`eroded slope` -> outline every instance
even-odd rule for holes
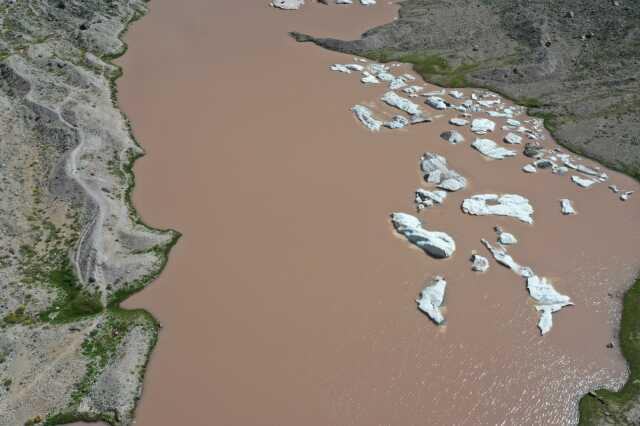
[[[128,123],[116,106],[113,82],[121,71],[108,61],[125,50],[119,36],[129,23],[146,12],[144,0],[83,1],[61,0],[32,0],[21,2],[0,2],[0,172],[2,180],[0,203],[0,316],[3,330],[0,339],[0,425],[57,423],[75,418],[102,419],[115,424],[129,424],[141,387],[142,372],[157,336],[157,323],[145,312],[124,312],[116,306],[130,294],[142,288],[163,268],[167,251],[177,237],[175,232],[153,230],[141,223],[129,204],[129,192],[133,182],[130,165],[142,152],[131,136]]]

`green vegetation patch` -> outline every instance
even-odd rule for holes
[[[363,56],[375,61],[383,63],[393,61],[395,61],[412,64],[415,71],[421,75],[426,80],[431,81],[437,84],[452,88],[469,86],[467,79],[467,75],[471,72],[478,69],[480,65],[476,63],[466,64],[461,64],[457,66],[451,66],[446,58],[439,55],[427,53],[402,53],[400,54],[385,50],[375,50],[373,51],[365,52]]]
[[[619,342],[623,354],[628,363],[630,371],[629,379],[619,392],[612,392],[604,389],[591,392],[583,397],[580,402],[580,425],[598,425],[606,418],[610,424],[626,425],[630,423],[624,414],[629,409],[628,404],[639,399],[640,391],[640,276],[633,287],[627,291],[624,297]]]

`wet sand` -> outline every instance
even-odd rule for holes
[[[618,349],[605,348],[615,337],[621,295],[638,271],[640,197],[623,204],[603,184],[585,191],[546,170],[530,176],[519,171],[525,157],[489,162],[469,146],[470,132],[460,129],[468,142],[452,147],[437,136],[449,127],[446,118],[405,130],[370,133],[348,111],[354,103],[376,104],[376,112],[396,113],[377,102],[384,89],[363,87],[356,76],[328,71],[328,64],[352,62],[352,58],[291,40],[286,31],[298,30],[317,35],[354,37],[367,28],[394,18],[395,6],[329,7],[312,3],[295,13],[278,12],[260,0],[246,2],[193,0],[188,3],[153,0],[150,15],[134,25],[126,37],[130,50],[121,61],[126,75],[118,82],[121,104],[148,155],[136,163],[135,206],[148,224],[178,229],[184,234],[160,279],[125,305],[149,309],[165,326],[150,365],[137,417],[137,425],[188,425],[559,424],[575,421],[577,396],[594,386],[622,384],[627,370]],[[418,214],[428,228],[447,232],[457,240],[457,253],[449,260],[431,259],[393,232],[388,216],[393,211],[414,212],[413,191],[423,185],[417,161],[426,150],[439,153],[471,182],[466,191],[449,195],[444,205]],[[468,257],[473,249],[488,257],[479,238],[495,241],[494,225],[501,225],[521,241],[509,251],[517,261],[552,279],[557,290],[571,296],[575,305],[554,314],[554,329],[542,338],[536,327],[538,317],[521,278],[492,261],[488,274],[472,273]],[[536,210],[533,227],[507,218],[466,216],[460,212],[460,202],[475,193],[517,193],[528,197]],[[415,299],[427,280],[440,273],[448,280],[444,327],[439,328],[416,309]],[[559,198],[572,198],[579,215],[561,216]],[[639,189],[631,179],[611,171],[611,182],[626,189]]]

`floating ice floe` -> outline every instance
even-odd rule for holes
[[[464,96],[463,92],[457,91],[458,90],[453,90],[448,94],[452,97],[456,99],[462,99]]]
[[[500,244],[507,245],[513,245],[518,243],[518,241],[516,237],[512,234],[507,232],[502,231],[501,227],[496,227],[496,230],[498,234],[498,241]]]
[[[446,233],[437,231],[429,231],[423,228],[419,219],[409,214],[396,212],[391,215],[391,219],[394,226],[397,231],[406,237],[409,241],[423,250],[428,254],[435,258],[449,258],[455,251],[456,247],[454,239]]]
[[[376,4],[376,0],[360,0],[360,3],[363,5],[367,6],[371,5],[375,5]]]
[[[481,241],[485,247],[489,250],[496,261],[504,266],[508,267],[511,270],[518,275],[524,278],[528,278],[534,276],[534,272],[530,267],[526,266],[522,266],[517,263],[507,252],[504,248],[500,247],[495,247],[490,244],[486,239],[482,239]]]
[[[522,137],[513,133],[509,133],[504,137],[504,141],[509,144],[521,144],[522,142]]]
[[[415,191],[415,198],[416,206],[419,211],[425,208],[431,207],[435,204],[442,204],[447,196],[447,192],[442,190],[428,191],[420,188]]]
[[[579,186],[583,188],[588,188],[597,182],[595,181],[590,179],[584,178],[578,177],[580,176],[572,175],[571,180]]]
[[[634,193],[634,191],[625,191],[621,193],[619,198],[620,198],[621,201],[628,201],[630,195]]]
[[[452,144],[458,144],[464,142],[464,138],[462,134],[454,130],[450,131],[448,131],[441,134],[440,137]]]
[[[478,272],[486,272],[489,268],[490,265],[488,259],[485,257],[481,256],[477,254],[473,254],[471,258],[472,264],[472,270]]]
[[[534,165],[530,164],[526,164],[526,165],[522,167],[522,170],[527,173],[535,173],[537,172],[537,168]]]
[[[389,83],[395,80],[396,78],[395,76],[385,71],[384,71],[377,74],[378,79],[382,81],[389,82]]]
[[[398,115],[397,115],[393,117],[391,121],[384,123],[384,126],[391,129],[398,129],[403,128],[409,125],[409,121],[406,117]]]
[[[473,215],[492,215],[512,217],[529,224],[533,223],[532,217],[534,210],[528,199],[516,194],[505,194],[500,196],[495,194],[479,194],[464,200],[462,204],[462,209],[465,213]]]
[[[448,168],[447,161],[445,157],[432,153],[425,153],[421,159],[421,169],[426,182],[436,184],[438,188],[444,189],[448,191],[454,192],[464,188],[467,183],[466,179],[457,172]]]
[[[415,79],[417,78],[413,76],[413,75],[406,73],[402,75],[406,80],[411,81],[417,80]]]
[[[356,71],[361,72],[364,70],[364,66],[357,64],[334,64],[330,66],[330,70],[349,74],[353,71]]]
[[[573,304],[568,296],[560,294],[546,278],[541,278],[537,276],[532,276],[527,279],[527,288],[531,297],[537,302],[536,310],[540,312],[540,316],[538,326],[542,335],[546,334],[551,329],[553,324],[552,319],[552,313],[556,312],[565,307]]]
[[[271,6],[281,9],[286,10],[296,10],[301,8],[304,4],[304,0],[274,0],[271,2]]]
[[[477,134],[485,134],[491,132],[495,130],[495,122],[491,121],[492,120],[482,118],[478,118],[473,120],[471,126],[471,131]]]
[[[371,131],[379,131],[383,123],[373,117],[373,113],[367,107],[360,105],[356,105],[350,109],[354,112],[354,113],[360,122]]]
[[[363,76],[360,81],[365,84],[378,84],[381,82],[374,75],[364,70],[363,75]]]
[[[420,310],[429,316],[429,318],[439,325],[443,324],[445,320],[440,310],[440,308],[444,301],[446,286],[446,282],[442,277],[438,276],[432,280],[430,284],[421,291],[420,296],[416,301]]]
[[[560,200],[561,204],[561,210],[562,214],[567,215],[573,215],[577,213],[574,208],[570,199],[562,199]]]
[[[490,158],[498,160],[516,156],[517,154],[516,152],[499,146],[493,141],[488,139],[477,139],[471,144],[474,148],[484,155]]]
[[[418,116],[422,116],[422,111],[419,106],[412,102],[400,96],[392,91],[387,91],[381,99],[381,100],[389,105],[397,108],[411,115]]]
[[[468,124],[468,120],[461,118],[451,118],[449,121],[450,124],[458,126],[464,126]]]
[[[440,110],[445,110],[447,107],[447,103],[441,98],[437,96],[430,96],[426,99],[425,103],[435,109]]]

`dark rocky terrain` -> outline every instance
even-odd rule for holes
[[[110,61],[126,49],[119,37],[129,23],[147,12],[145,0],[0,0],[0,199],[0,426],[59,424],[77,420],[102,420],[114,425],[131,424],[149,354],[156,341],[158,324],[147,312],[121,310],[118,303],[149,283],[164,266],[167,251],[177,237],[176,232],[153,230],[140,222],[128,199],[133,182],[131,164],[143,152],[132,137],[128,123],[116,105],[114,81],[121,73]]]
[[[365,32],[359,40],[346,41],[292,33],[300,41],[311,41],[329,49],[383,61],[397,60],[414,64],[416,70],[429,80],[447,86],[469,86],[490,88],[507,96],[530,108],[530,114],[544,117],[547,125],[559,142],[574,151],[596,159],[609,166],[638,177],[640,171],[640,2],[629,0],[569,0],[563,1],[531,0],[407,0],[401,3],[398,20]]]

